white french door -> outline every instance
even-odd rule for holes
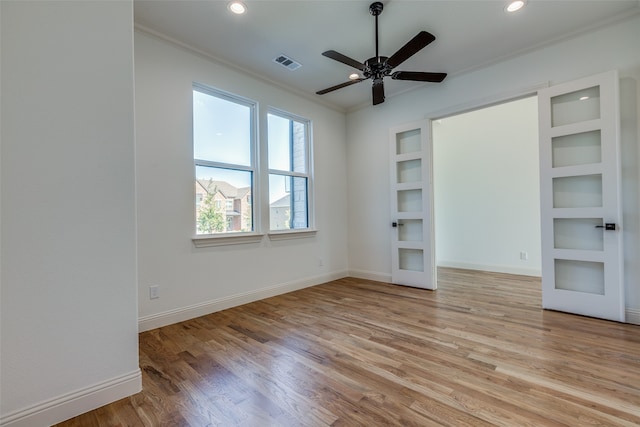
[[[624,304],[620,194],[619,121],[619,93],[617,72],[613,71],[591,77],[555,86],[539,91],[540,170],[541,190],[542,274],[543,308],[624,322],[625,313]]]
[[[431,134],[429,121],[421,121],[399,126],[390,129],[391,214],[392,244],[392,283],[429,289],[436,289],[436,278],[433,243],[432,187],[431,152],[430,142]]]

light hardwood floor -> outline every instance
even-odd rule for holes
[[[348,278],[257,302],[140,334],[140,356],[144,392],[67,421],[58,426],[369,426],[556,426],[640,426],[640,327],[540,310],[540,280],[521,276],[450,269],[439,269],[439,289],[435,292],[358,279]]]

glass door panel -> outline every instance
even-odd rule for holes
[[[409,131],[401,132],[396,134],[396,155],[420,152],[422,149],[422,142],[420,129],[414,129]]]
[[[593,131],[556,137],[552,138],[552,167],[559,167],[601,163],[602,159],[601,140],[601,134],[600,130]]]
[[[602,176],[598,174],[593,175],[583,175],[553,178],[553,208],[574,208],[597,207],[602,207],[603,200],[602,185]]]
[[[397,162],[397,183],[407,183],[420,182],[422,178],[422,172],[421,159],[412,159],[414,160],[401,161]]]
[[[597,262],[555,259],[555,289],[587,293],[599,295],[604,295],[605,288],[604,281],[604,263]]]
[[[412,190],[403,190],[397,191],[397,198],[398,212],[422,212],[422,189],[414,189]]]
[[[554,218],[554,248],[559,249],[588,250],[593,251],[604,251],[603,240],[603,223],[602,219],[596,218]]]
[[[561,126],[574,123],[583,122],[600,118],[600,90],[599,86],[589,88],[557,96],[551,98],[551,111],[552,127]]]
[[[399,269],[404,270],[422,272],[424,271],[424,258],[423,251],[419,249],[400,248],[398,256],[399,256]]]
[[[422,241],[423,235],[423,221],[420,219],[404,219],[399,221],[398,222],[398,240],[407,242],[410,241]]]

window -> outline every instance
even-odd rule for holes
[[[195,83],[192,88],[193,96],[193,147],[195,178],[195,224],[196,234],[192,241],[198,247],[259,242],[264,231],[260,218],[267,219],[268,208],[270,239],[302,238],[315,234],[313,229],[311,156],[310,121],[275,109],[270,109],[260,114],[266,124],[267,134],[258,148],[256,125],[258,109],[255,102]],[[268,182],[269,194],[253,193],[260,188],[267,188]],[[266,155],[260,158],[267,164],[259,164],[258,150]]]
[[[255,160],[255,103],[235,96],[194,83],[193,90],[193,141],[196,195],[196,235],[226,233],[253,232],[254,214],[250,200],[254,190],[256,169]]]
[[[309,121],[279,111],[271,110],[267,115],[268,135],[269,198],[270,226],[271,231],[298,229],[309,229],[310,160]]]

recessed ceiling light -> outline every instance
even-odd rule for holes
[[[526,1],[524,0],[514,0],[516,1],[512,1],[505,7],[504,11],[510,13],[515,12],[521,9],[526,5]]]
[[[351,80],[355,80],[360,78],[360,75],[356,73],[353,73],[349,75],[349,79]]]
[[[589,98],[589,96],[583,96],[578,99],[581,101],[588,100]]]
[[[240,1],[233,1],[228,4],[228,8],[232,13],[237,14],[242,14],[246,13],[247,9],[246,5]]]

